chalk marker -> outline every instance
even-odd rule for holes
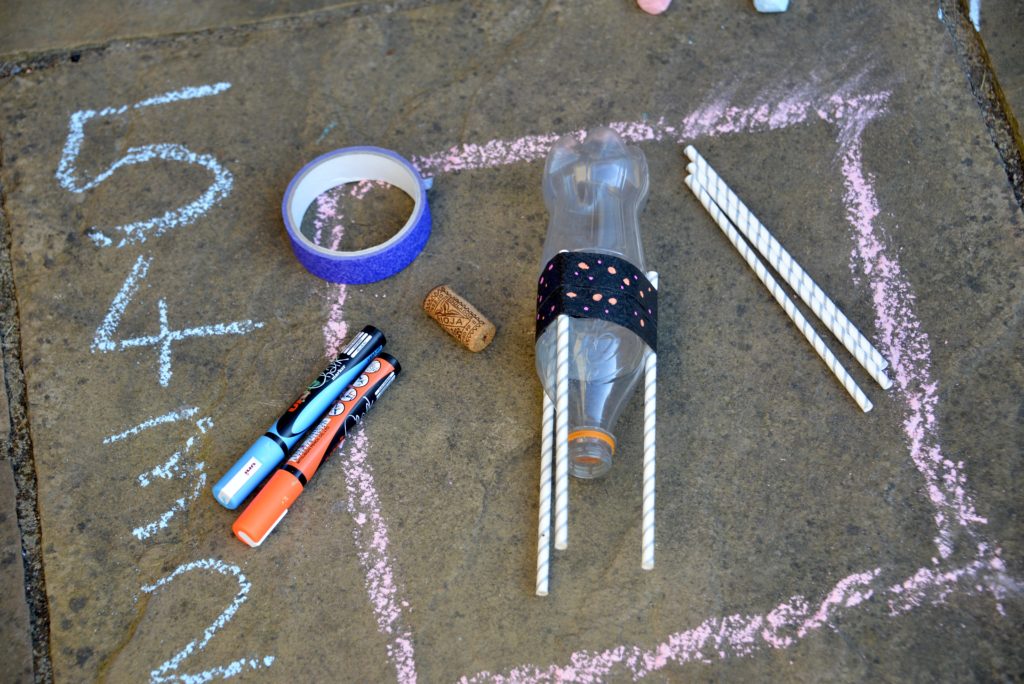
[[[345,440],[349,431],[357,425],[393,382],[401,370],[399,362],[387,353],[380,353],[355,380],[322,419],[290,453],[287,462],[278,469],[234,523],[232,529],[236,536],[251,547],[259,546],[280,522],[328,455]]]
[[[344,390],[382,350],[386,342],[383,332],[372,326],[366,326],[351,341],[293,404],[238,460],[213,488],[214,497],[226,508],[233,510],[268,476],[300,438],[320,419]]]

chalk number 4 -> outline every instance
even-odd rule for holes
[[[96,331],[91,348],[93,352],[109,352],[147,346],[158,348],[160,385],[167,387],[172,374],[171,359],[171,343],[191,338],[226,335],[241,335],[262,327],[263,323],[246,320],[177,329],[170,328],[166,301],[161,298],[158,302],[159,331],[155,334],[117,340],[113,338],[127,306],[137,293],[142,282],[147,276],[152,257],[140,256],[113,301],[104,319]]]

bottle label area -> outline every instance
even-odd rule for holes
[[[579,251],[567,251],[556,254],[543,268],[538,282],[536,328],[536,340],[562,314],[575,318],[595,318],[615,323],[635,333],[656,353],[657,347],[657,292],[643,271],[623,258],[608,254]]]

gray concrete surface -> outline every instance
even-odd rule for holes
[[[126,42],[0,83],[3,209],[10,227],[49,609],[49,655],[56,681],[158,681],[183,674],[238,675],[248,681],[628,680],[1008,681],[1023,672],[1020,497],[1022,213],[934,7],[797,3],[784,16],[758,16],[744,3],[694,2],[648,17],[627,3],[439,3],[360,16],[349,11],[152,41],[142,50]],[[642,143],[651,168],[651,197],[641,218],[650,265],[662,273],[658,565],[652,573],[639,570],[640,402],[633,402],[619,428],[619,459],[609,478],[573,485],[570,550],[554,555],[551,597],[533,597],[539,392],[533,368],[531,298],[547,216],[540,194],[541,160],[435,174],[434,231],[425,252],[402,274],[369,286],[332,287],[305,273],[291,255],[279,219],[280,196],[292,174],[316,155],[345,145],[378,144],[418,159],[474,156],[456,145],[563,132],[609,122],[651,123],[683,130],[845,310],[892,356],[900,387],[884,394],[859,370],[853,372],[876,404],[861,415],[682,186],[685,164],[675,139]],[[268,542],[254,551],[237,542],[208,488],[325,362],[325,328],[342,315],[350,330],[379,325],[405,374],[367,421],[363,436],[329,461]],[[191,224],[118,248],[115,226],[145,220],[194,201],[212,182],[209,170],[171,160],[122,166],[95,188],[69,192],[151,145],[177,145],[214,160],[234,177],[229,192]],[[448,281],[499,325],[497,340],[478,356],[454,344],[418,307],[426,291]],[[103,352],[103,342],[158,335],[160,306],[171,329],[254,320],[254,331],[171,341],[167,381],[156,343]],[[113,109],[86,122],[80,153],[57,173],[75,111]],[[229,82],[216,96],[119,110],[183,88]],[[149,264],[118,318],[109,310],[133,269]],[[175,412],[182,418],[114,439],[146,421]],[[116,244],[99,247],[90,236],[108,235]]]
[[[1007,101],[1014,112],[1019,124],[1021,116],[1024,116],[1024,3],[1017,0],[994,0],[983,5],[982,20],[982,38]]]
[[[49,50],[72,48],[105,43],[114,40],[132,39],[224,27],[321,9],[356,4],[327,0],[274,0],[201,2],[196,0],[179,0],[155,3],[142,0],[94,0],[71,4],[55,0],[34,1],[12,0],[0,4],[0,55],[28,54]]]
[[[15,485],[9,464],[5,461],[0,461],[0,558],[0,660],[3,664],[0,680],[7,682],[30,682],[33,674],[31,634],[29,624],[29,612],[25,597],[24,575],[21,558],[21,538],[17,523],[17,514],[15,506]]]

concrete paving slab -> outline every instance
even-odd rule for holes
[[[206,3],[189,0],[155,3],[138,0],[94,0],[70,4],[56,0],[37,2],[13,0],[0,4],[0,55],[37,52],[106,43],[112,40],[172,34],[228,26],[348,4],[331,0],[241,1]]]
[[[0,460],[0,660],[3,664],[0,680],[6,683],[33,682],[32,647],[28,605],[25,598],[25,581],[21,555],[21,538],[17,522],[15,481],[8,461]]]
[[[425,7],[380,15],[171,40],[141,53],[127,44],[7,81],[0,109],[4,206],[11,227],[52,623],[50,648],[56,679],[130,680],[189,675],[343,681],[627,680],[638,677],[750,680],[982,680],[1012,677],[1024,667],[1019,641],[1022,535],[1014,480],[1020,468],[1022,217],[942,27],[930,7],[795,6],[783,16],[759,16],[744,4],[694,3],[651,18],[624,2]],[[608,478],[572,486],[570,549],[554,556],[551,597],[533,597],[539,399],[532,352],[534,279],[548,216],[539,193],[543,153],[555,135],[611,121],[645,149],[651,169],[651,196],[642,218],[647,253],[662,282],[658,562],[653,572],[640,571],[640,410],[635,401],[621,421],[618,463]],[[361,143],[396,149],[433,177],[434,235],[417,262],[394,278],[366,286],[329,286],[302,271],[280,228],[279,199],[291,175],[320,152]],[[322,366],[329,347],[367,322],[383,328],[406,372],[344,451],[332,458],[266,544],[253,551],[229,536],[233,515],[212,501],[208,488]],[[886,395],[854,370],[876,407],[861,415],[683,188],[683,143],[693,141],[891,360],[897,387]],[[499,324],[495,342],[478,356],[457,347],[418,307],[427,290],[448,281]]]
[[[1013,0],[993,0],[984,5],[981,35],[1006,99],[1012,109],[1019,124],[1024,112],[1024,54],[1024,3]]]

